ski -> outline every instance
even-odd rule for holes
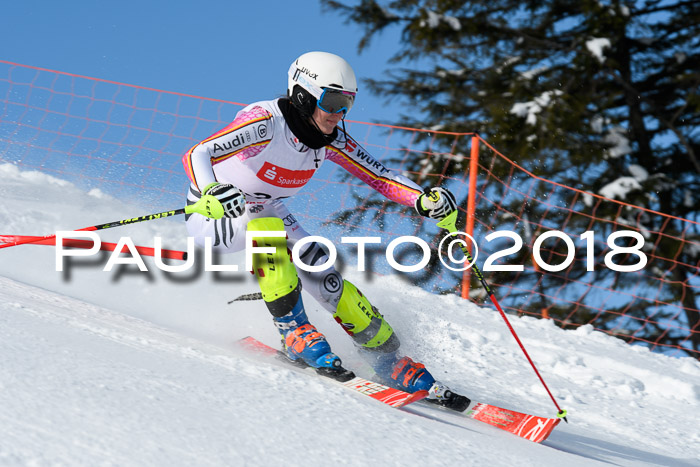
[[[466,417],[497,427],[517,436],[527,439],[536,443],[540,443],[548,437],[561,420],[558,418],[549,418],[536,416],[518,412],[488,404],[472,401],[469,404],[468,408],[463,412],[445,407],[441,407],[434,404],[428,404],[429,400],[425,399],[420,405],[424,407],[429,407]]]
[[[490,425],[536,443],[546,440],[561,420],[557,418],[548,418],[531,415],[483,403],[472,401],[466,411],[460,412],[436,406],[425,401],[423,406],[445,411],[460,416],[464,416]],[[329,380],[386,404],[397,408],[404,407],[414,402],[420,401],[428,395],[427,391],[422,391],[412,394],[365,379],[357,377],[343,383],[328,378]],[[267,357],[275,358],[282,353],[252,337],[247,337],[237,341],[239,345],[249,352]],[[290,367],[298,368],[293,363],[289,362]]]
[[[548,438],[548,437],[561,420],[558,418],[549,418],[536,416],[518,412],[483,403],[472,402],[473,405],[463,414],[468,417],[486,423],[509,432],[517,436],[527,439],[536,443],[540,443]]]
[[[334,382],[363,395],[367,396],[378,401],[395,408],[400,408],[417,401],[423,399],[428,396],[428,391],[419,391],[412,394],[399,390],[365,379],[359,377],[355,377],[345,382],[336,381],[330,378],[325,378],[330,381]],[[238,345],[247,351],[257,355],[275,358],[282,352],[263,343],[252,337],[247,337],[238,341]],[[292,368],[300,368],[291,362],[288,363]]]

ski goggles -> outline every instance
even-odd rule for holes
[[[329,88],[324,88],[320,98],[317,101],[317,106],[322,110],[328,113],[334,114],[342,111],[345,115],[352,107],[356,93],[352,92],[331,89]]]

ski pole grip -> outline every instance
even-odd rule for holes
[[[212,195],[203,195],[198,201],[185,207],[185,213],[188,214],[197,213],[214,220],[221,219],[224,215],[224,209],[219,200]]]
[[[437,223],[438,227],[448,230],[451,234],[457,231],[456,224],[458,210],[454,210],[448,215],[443,219]]]

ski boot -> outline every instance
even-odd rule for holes
[[[299,293],[299,299],[294,309],[285,316],[272,318],[280,332],[282,337],[283,354],[293,364],[300,367],[313,367],[318,374],[343,382],[347,381],[355,377],[354,373],[342,367],[341,359],[333,353],[324,335],[317,330],[308,320]]]
[[[421,390],[427,390],[429,394],[425,400],[429,402],[455,411],[462,412],[467,409],[471,401],[467,397],[457,394],[452,391],[445,385],[436,381],[430,373],[425,369],[425,365],[414,361],[408,357],[403,357],[397,361],[392,370],[391,379],[397,385],[412,393]]]
[[[453,410],[460,412],[464,412],[469,407],[471,400],[465,396],[457,394],[452,391],[445,385],[436,381],[429,391],[429,395],[425,400],[431,403]]]
[[[274,247],[274,253],[253,253],[253,271],[258,281],[262,296],[282,336],[283,346],[283,354],[293,363],[299,366],[308,366],[314,368],[321,375],[341,381],[348,381],[356,376],[351,372],[343,368],[340,358],[332,352],[324,336],[309,322],[303,306],[300,282],[295,268],[291,261],[291,254],[287,247],[286,237],[261,234],[253,238],[253,247]],[[248,223],[247,229],[252,231],[267,232],[284,232],[284,222],[278,218],[256,218]]]

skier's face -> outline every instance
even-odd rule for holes
[[[333,133],[333,131],[343,117],[343,112],[331,113],[326,112],[322,110],[316,105],[312,118],[324,134],[329,135]]]

